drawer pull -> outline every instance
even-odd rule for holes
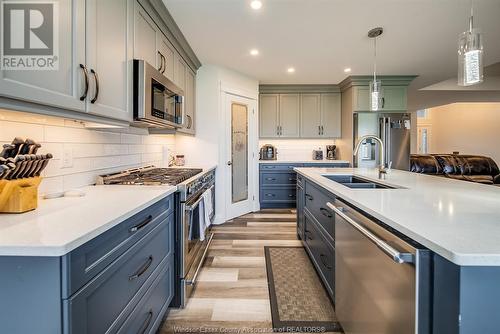
[[[313,201],[314,199],[314,197],[309,194],[306,193],[305,196],[308,200]]]
[[[288,169],[293,169],[295,167],[293,166],[288,166]]]
[[[268,197],[275,197],[275,194],[271,194],[269,193],[265,195]]]
[[[328,265],[328,263],[326,261],[326,255],[322,254],[320,254],[320,258],[322,263],[328,270],[332,270],[333,268],[332,266]]]
[[[321,207],[320,210],[321,213],[325,216],[329,218],[332,218],[333,216],[329,211],[328,209]]]
[[[311,240],[312,241],[313,239],[310,235],[311,232],[309,230],[305,230],[304,233],[306,237],[307,240]]]
[[[287,196],[291,198],[294,197],[296,196],[293,194],[290,194]]]
[[[277,179],[273,178],[266,178],[266,180],[270,181],[274,181]]]
[[[287,180],[296,182],[298,180],[294,178],[290,178]]]
[[[144,221],[137,225],[136,225],[129,229],[130,234],[131,233],[134,233],[145,227],[147,225],[153,220],[153,216],[151,215],[149,215]]]
[[[153,317],[153,311],[154,310],[150,309],[144,323],[143,324],[140,329],[137,333],[140,334],[144,334],[146,333],[149,326]]]
[[[136,279],[143,275],[149,268],[153,262],[153,257],[154,256],[150,255],[146,263],[134,274],[130,276],[129,277],[129,281],[135,280]]]

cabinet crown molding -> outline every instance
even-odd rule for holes
[[[418,75],[378,75],[377,78],[381,80],[383,86],[408,86]],[[338,84],[342,92],[353,86],[368,86],[373,79],[373,75],[362,75],[358,76],[349,76]]]
[[[282,94],[293,93],[340,93],[339,85],[326,85],[288,84],[263,84],[259,86],[259,93],[263,94],[268,93]]]

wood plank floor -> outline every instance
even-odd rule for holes
[[[242,216],[212,229],[215,235],[206,260],[199,277],[198,285],[186,308],[181,310],[172,309],[159,332],[163,334],[178,333],[217,333],[272,332],[272,325],[264,252],[264,246],[297,246],[301,245],[296,235],[296,210],[282,210],[266,210]]]

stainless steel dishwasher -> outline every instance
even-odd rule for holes
[[[431,332],[431,311],[430,307],[431,295],[430,283],[431,263],[431,252],[387,226],[382,227],[380,223],[337,199],[332,203],[326,205],[335,212],[335,290],[336,300],[335,307],[337,316],[346,334],[377,334],[426,334]]]

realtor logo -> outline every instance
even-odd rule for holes
[[[1,68],[4,70],[58,70],[58,3],[54,2],[34,2],[18,0],[16,1],[2,1],[2,11],[1,16],[2,20],[2,39]]]

